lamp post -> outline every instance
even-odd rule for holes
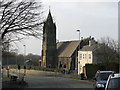
[[[80,30],[77,30],[78,33],[79,31],[79,41],[80,39]]]
[[[15,50],[10,50],[16,53],[15,58],[16,64],[17,66],[17,57],[18,49],[13,49]],[[17,69],[16,67],[16,71],[17,73]]]
[[[79,31],[79,42],[80,40],[80,30],[77,30],[78,33]],[[79,51],[80,49],[80,44],[79,46]]]
[[[17,57],[18,49],[15,49],[16,55],[16,66],[17,64]],[[17,73],[17,69],[16,67],[16,71]]]
[[[8,59],[9,55],[7,57],[7,75],[9,78],[9,60]],[[7,50],[9,54],[9,43],[9,41],[8,43]]]
[[[78,61],[79,59],[77,54],[77,60],[76,65],[77,63],[78,72],[77,72],[79,76],[80,72],[80,61]],[[77,30],[77,31],[79,34],[79,42],[80,40],[80,30]],[[80,43],[78,49],[79,51],[80,49]],[[77,50],[77,52],[78,52],[78,51]]]
[[[17,57],[18,49],[16,49],[12,50],[16,52],[16,66],[17,64]]]
[[[23,64],[25,64],[24,61],[25,63],[25,59],[26,51],[26,45],[22,45],[24,46],[24,59]]]
[[[7,55],[7,68],[9,68],[9,60],[8,59],[9,55]],[[9,54],[9,45],[10,45],[8,40],[7,44],[8,42],[7,51]]]
[[[26,75],[26,68],[25,61],[26,49],[26,45],[22,45],[24,46],[24,59],[23,63],[24,67],[24,76]],[[24,77],[23,78],[24,81]]]

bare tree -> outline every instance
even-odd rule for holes
[[[109,37],[105,37],[107,38],[100,38],[102,39],[98,42],[102,43],[100,44],[100,48],[98,50],[97,48],[96,55],[99,61],[103,63],[104,62],[114,61],[118,61],[118,57],[119,59],[118,54],[119,54],[118,51],[118,45],[117,41],[114,40]]]
[[[107,38],[101,38],[101,42],[108,46],[115,51],[118,52],[118,41],[116,41],[113,39],[109,37],[105,37]]]
[[[41,3],[37,2],[34,0],[3,0],[1,1],[0,2],[0,36],[1,34],[0,39],[1,39],[3,44],[8,44],[6,43],[17,41],[23,39],[24,36],[33,36],[39,38],[40,38],[42,34],[41,35],[43,20],[42,15],[43,11],[42,13],[42,8]]]

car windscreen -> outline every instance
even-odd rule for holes
[[[110,79],[110,80],[108,84],[108,89],[106,90],[112,90],[110,89],[119,90],[120,88],[120,78],[114,78]]]
[[[99,79],[102,80],[107,80],[110,74],[113,74],[111,73],[100,73]]]

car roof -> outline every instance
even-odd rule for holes
[[[120,78],[120,73],[116,73],[118,74],[111,75],[111,78]]]
[[[115,71],[98,71],[98,73],[108,73],[113,72]]]

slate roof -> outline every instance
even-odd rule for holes
[[[93,51],[100,47],[102,45],[98,44],[96,44],[89,46],[90,45],[86,45],[81,48],[80,51]]]
[[[67,41],[65,42],[58,42],[57,45],[57,49],[58,57],[71,57],[72,55],[75,51],[79,45],[80,43],[80,41]]]

